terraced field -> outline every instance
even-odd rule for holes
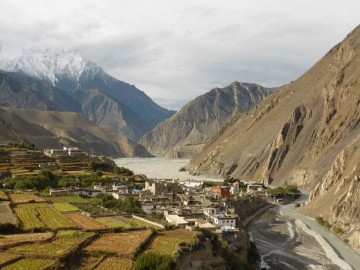
[[[79,204],[83,203],[88,204],[89,202],[89,201],[85,199],[78,196],[52,196],[47,198],[52,201],[54,203],[62,203]]]
[[[51,266],[55,263],[55,261],[50,259],[49,259],[28,258],[20,260],[13,264],[11,264],[1,269],[4,270],[41,270],[46,269]]]
[[[0,200],[8,200],[8,198],[7,194],[3,191],[0,190]]]
[[[86,230],[93,230],[108,229],[109,227],[99,222],[95,221],[95,220],[80,213],[69,213],[65,215],[75,224],[79,227]]]
[[[54,237],[54,233],[50,232],[47,232],[43,233],[38,233],[20,234],[4,235],[0,235],[0,248],[2,248],[13,245],[14,244],[28,243],[33,242],[39,242],[46,241]]]
[[[182,245],[190,245],[188,246],[194,245],[198,240],[198,236],[197,238],[198,233],[181,229],[176,229],[178,230],[173,230],[161,232],[155,238],[146,252],[159,254],[164,255],[169,255],[175,258],[182,247]]]
[[[0,268],[5,264],[9,263],[16,260],[20,258],[20,256],[18,255],[12,254],[0,253]]]
[[[140,247],[152,234],[150,230],[143,230],[141,231],[136,231],[120,233],[110,233],[102,235],[101,237],[97,239],[84,249],[88,251],[103,251],[113,253],[123,257],[132,257],[137,251]]]
[[[104,224],[112,228],[126,228],[124,229],[133,228],[148,228],[161,229],[161,228],[146,222],[133,218],[129,218],[121,216],[112,216],[108,217],[103,217],[95,218],[95,220]]]
[[[12,210],[9,205],[9,202],[5,201],[0,201],[0,224],[3,223],[10,223],[15,225],[19,222],[18,221]]]
[[[28,244],[11,248],[6,251],[7,253],[14,254],[29,256],[41,256],[49,258],[53,258],[60,257],[69,253],[80,244],[86,240],[90,237],[94,236],[94,233],[88,232],[67,231],[63,232],[59,232],[56,239],[48,243],[42,244]]]
[[[63,215],[48,204],[40,203],[33,203],[31,204],[22,204],[15,207],[14,210],[16,214],[20,220],[23,228],[26,230],[37,228],[43,228],[47,227],[51,229],[76,228],[76,225]]]
[[[45,200],[45,199],[36,195],[29,193],[11,193],[9,196],[11,200],[14,204],[26,203],[33,202],[44,202]]]
[[[52,205],[57,211],[62,212],[75,212],[80,210],[76,207],[68,203],[53,203]]]

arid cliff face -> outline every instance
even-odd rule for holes
[[[232,175],[243,180],[260,181],[275,185],[282,185],[288,183],[295,183],[311,192],[311,203],[303,210],[316,215],[324,215],[334,224],[339,223],[344,231],[343,237],[348,239],[349,243],[358,248],[360,216],[359,182],[360,170],[360,28],[359,26],[341,42],[328,52],[325,56],[300,78],[285,86],[262,102],[247,114],[234,118],[204,147],[203,151],[194,157],[189,168],[193,173],[204,173],[210,175]]]

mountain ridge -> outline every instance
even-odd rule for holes
[[[230,118],[239,113],[248,111],[260,101],[273,92],[276,88],[266,88],[256,84],[235,82],[226,87],[220,88],[215,88],[189,102],[181,110],[171,117],[160,123],[152,130],[145,134],[139,141],[142,144],[152,153],[158,155],[165,155],[168,157],[188,157],[200,149],[203,144],[214,135]]]

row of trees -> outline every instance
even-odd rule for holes
[[[70,187],[90,187],[96,184],[101,184],[111,183],[111,178],[102,178],[100,174],[94,173],[90,175],[69,176],[61,177],[55,176],[51,171],[47,170],[42,170],[36,175],[21,175],[14,178],[9,178],[1,181],[5,189],[28,190],[35,190],[39,191],[43,190],[47,188],[52,188],[63,187],[61,188]]]

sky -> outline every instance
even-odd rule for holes
[[[135,85],[163,107],[178,110],[190,100],[216,87],[224,87],[235,81],[255,83],[269,87],[279,86],[294,80],[301,75],[360,23],[360,1],[356,0],[250,0],[155,0],[70,0],[0,0],[0,52],[7,57],[15,56],[28,48],[79,49],[85,57],[101,66],[111,75],[121,80]]]

